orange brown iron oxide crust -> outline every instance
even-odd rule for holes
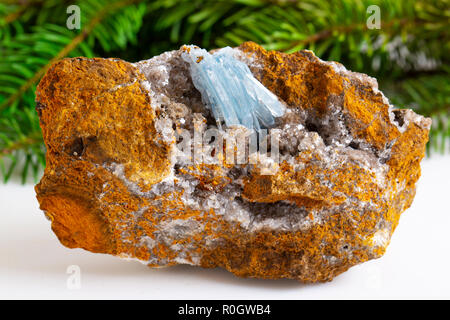
[[[64,59],[54,64],[40,82],[36,93],[37,109],[47,149],[47,164],[43,178],[36,187],[40,207],[51,221],[53,230],[63,245],[138,260],[150,266],[168,266],[182,263],[211,268],[222,267],[239,276],[271,279],[290,278],[306,282],[329,281],[352,266],[382,256],[399,221],[400,214],[412,204],[431,122],[409,110],[395,110],[377,88],[376,79],[348,71],[338,63],[320,61],[310,50],[289,54],[266,50],[250,41],[234,49],[236,57],[247,64],[256,78],[286,104],[288,111],[280,121],[280,163],[273,175],[263,175],[258,164],[234,165],[222,161],[216,164],[189,163],[177,157],[177,132],[183,129],[191,132],[216,126],[190,79],[188,67],[180,56],[180,50],[165,53],[149,60],[133,64],[117,59]]]

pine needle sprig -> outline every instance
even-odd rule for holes
[[[85,42],[98,43],[106,50],[113,48],[124,48],[128,41],[135,42],[137,30],[141,26],[137,20],[142,20],[145,8],[140,4],[132,5],[138,1],[132,0],[123,0],[112,3],[108,1],[80,1],[79,4],[84,13],[85,27],[77,34],[58,23],[40,23],[31,27],[28,33],[21,28],[3,35],[0,50],[2,57],[0,64],[0,172],[5,182],[9,180],[20,159],[25,159],[20,169],[23,183],[27,179],[29,168],[33,168],[36,178],[38,170],[45,165],[42,139],[37,115],[34,109],[34,95],[35,85],[55,61],[68,56],[87,56],[91,58],[94,54],[91,46]],[[0,12],[4,13],[3,25],[14,23],[11,18],[11,13],[3,7]],[[107,28],[122,31],[114,34],[109,33]],[[117,9],[126,8],[118,13]]]

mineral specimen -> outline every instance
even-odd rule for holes
[[[321,61],[310,50],[287,54],[266,50],[249,41],[236,48],[204,56],[221,70],[222,78],[216,74],[209,78],[198,75],[202,65],[198,56],[194,63],[184,47],[134,64],[117,59],[65,59],[55,63],[40,82],[36,92],[37,110],[47,149],[47,164],[44,175],[36,190],[41,209],[51,221],[53,231],[65,246],[137,260],[154,267],[187,264],[210,268],[222,267],[242,277],[289,278],[307,282],[328,281],[352,266],[383,255],[402,212],[410,206],[414,197],[431,121],[409,110],[396,110],[378,89],[376,79],[349,71],[342,64]],[[259,124],[269,129],[254,149],[246,139]],[[232,161],[240,152],[246,154],[247,162]],[[224,127],[217,127],[216,118],[226,121]],[[243,149],[231,141],[245,141]],[[271,156],[275,149],[278,154],[278,161]],[[270,92],[254,83],[253,77]],[[247,66],[252,75],[245,75]]]

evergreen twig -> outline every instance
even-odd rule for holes
[[[450,68],[449,64],[450,54],[450,0],[329,0],[325,1],[305,0],[300,1],[270,0],[82,0],[71,1],[43,0],[3,0],[0,4],[0,174],[6,182],[14,170],[20,170],[24,182],[31,167],[36,179],[38,170],[45,165],[45,153],[37,114],[34,110],[34,92],[36,84],[54,62],[64,57],[85,56],[117,57],[130,61],[139,61],[168,50],[176,49],[187,42],[210,49],[226,46],[235,46],[245,41],[255,41],[268,49],[292,52],[302,49],[309,49],[322,59],[339,61],[351,70],[368,74],[377,78],[381,89],[395,106],[412,109],[433,119],[428,150],[446,152],[450,143]],[[82,13],[82,31],[73,31],[66,29],[67,5],[78,4]],[[366,26],[367,6],[376,4],[381,8],[381,29],[368,30]]]

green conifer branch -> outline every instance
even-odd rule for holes
[[[48,63],[41,68],[29,79],[13,94],[5,101],[0,104],[0,112],[13,102],[20,98],[24,92],[25,92],[33,85],[40,80],[41,77],[43,76],[53,63],[65,57],[72,51],[89,36],[92,31],[106,16],[112,12],[132,3],[137,2],[137,0],[121,0],[123,1],[115,2],[111,5],[105,6],[98,14],[92,18],[84,29],[69,43],[58,52]]]
[[[24,178],[32,167],[34,173],[45,165],[45,149],[42,141],[38,118],[34,108],[34,92],[36,84],[53,62],[65,57],[82,56],[118,57],[132,62],[146,59],[165,51],[179,48],[184,43],[196,44],[209,49],[226,46],[235,46],[244,41],[255,41],[268,49],[292,52],[301,49],[311,49],[322,59],[339,61],[351,70],[365,73],[377,78],[381,89],[394,105],[404,108],[412,108],[417,112],[432,118],[434,123],[430,135],[429,150],[443,151],[450,140],[449,120],[450,116],[450,69],[449,65],[450,39],[450,0],[329,0],[324,2],[312,0],[293,1],[287,0],[115,0],[80,0],[74,1],[36,0],[3,0],[0,6],[0,173],[6,181],[14,170],[20,170]],[[75,31],[66,29],[66,7],[72,4],[79,5],[82,13],[82,31]],[[367,6],[374,4],[381,8],[381,29],[367,30]]]

